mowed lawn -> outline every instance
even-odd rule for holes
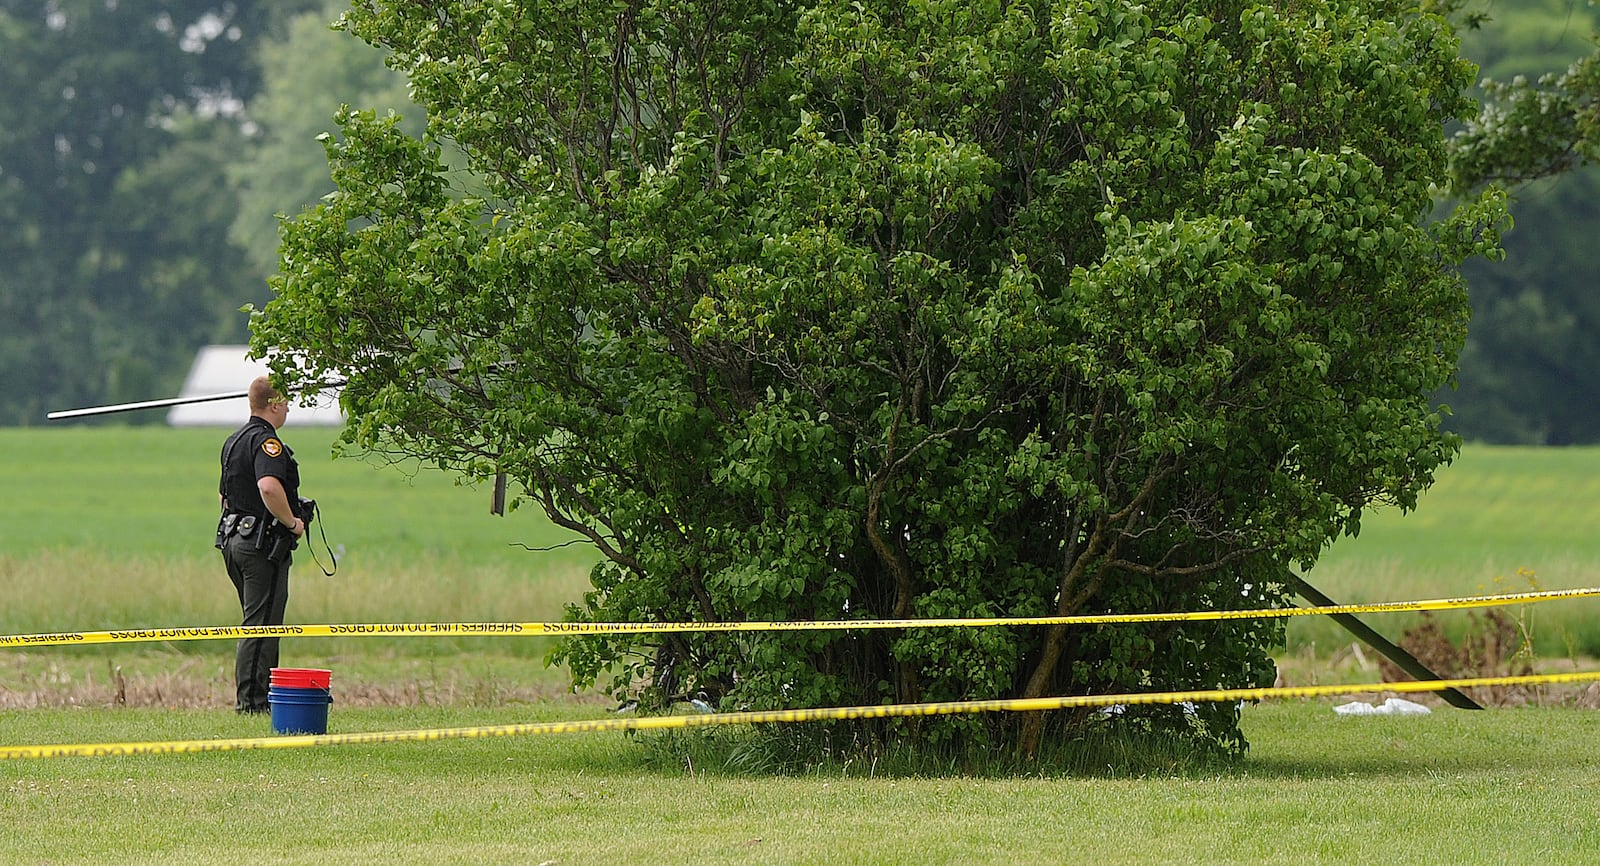
[[[1250,707],[1245,714],[1252,754],[1236,767],[1141,774],[983,776],[953,771],[890,777],[856,765],[781,776],[652,760],[658,754],[617,733],[133,758],[71,758],[0,762],[0,863],[202,865],[235,858],[255,863],[806,864],[1224,863],[1579,864],[1600,858],[1600,762],[1593,711],[1531,708],[1394,717],[1339,717],[1326,702],[1296,701]],[[65,736],[189,735],[233,732],[240,723],[224,714],[50,710],[20,722],[31,731],[47,726]],[[545,707],[336,711],[337,726],[374,729],[482,723],[562,714]]]
[[[738,765],[700,765],[641,736],[585,734],[131,758],[65,758],[0,762],[0,863],[210,863],[238,857],[264,863],[849,863],[1218,862],[1579,863],[1600,860],[1600,763],[1595,712],[1566,705],[1359,719],[1333,713],[1338,700],[1269,702],[1245,709],[1251,753],[1235,767],[1179,766],[996,778],[958,768],[900,776],[850,762],[781,776]],[[225,624],[238,616],[209,539],[215,513],[215,454],[226,432],[117,427],[0,431],[0,488],[28,492],[0,502],[0,633]],[[300,622],[535,620],[553,618],[583,591],[592,554],[528,509],[492,518],[486,488],[460,488],[439,471],[327,459],[330,431],[285,430],[301,458],[308,493],[322,503],[329,544],[345,552],[334,578],[298,553],[290,619]],[[1340,540],[1307,578],[1338,601],[1369,601],[1595,585],[1600,553],[1590,528],[1600,503],[1600,450],[1469,448],[1412,515],[1375,511],[1358,539]],[[306,639],[286,644],[287,663],[333,667],[336,697],[329,728],[336,733],[600,718],[609,708],[593,696],[565,696],[562,672],[543,668],[541,643],[490,640]],[[209,687],[225,691],[232,672],[229,642],[107,649],[0,651],[0,690],[79,688],[84,706],[0,710],[0,745],[261,737],[267,726],[204,700],[113,705],[118,673],[136,690],[160,687],[163,666],[202,671]],[[1562,602],[1526,609],[1525,620],[1554,657],[1596,646],[1593,605]],[[1296,618],[1287,654],[1350,644],[1348,634]],[[1397,637],[1402,620],[1368,616],[1379,629]],[[338,700],[358,687],[369,700]]]

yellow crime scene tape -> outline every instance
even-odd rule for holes
[[[1385,692],[1413,693],[1477,687],[1536,685],[1600,681],[1600,671],[1405,682],[1232,689],[928,703],[621,718],[363,733],[300,735],[233,739],[89,744],[54,744],[0,747],[0,759],[71,757],[109,757],[392,743],[550,734],[659,730],[727,725],[746,725],[995,712],[1032,712],[1131,705],[1250,701],[1291,698],[1311,698]]]
[[[1283,608],[1057,616],[796,621],[750,621],[662,623],[632,622],[521,622],[321,624],[265,626],[210,626],[0,635],[0,647],[43,646],[225,639],[251,637],[292,637],[554,636],[688,632],[737,632],[1055,625],[1085,625],[1291,617],[1298,616],[1428,611],[1528,604],[1548,601],[1600,597],[1600,588],[1571,589],[1409,601]]]

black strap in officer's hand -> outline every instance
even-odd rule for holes
[[[311,515],[302,518],[305,528],[304,535],[307,541],[307,548],[311,553],[314,561],[325,576],[332,577],[337,571],[338,564],[337,559],[326,539],[325,528],[321,520],[316,520],[321,535],[324,548],[329,554],[331,563],[333,567],[331,571],[321,563],[316,553],[310,537],[310,529],[318,509],[313,503],[310,509]]]

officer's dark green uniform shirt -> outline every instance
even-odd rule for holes
[[[260,417],[253,416],[225,442],[222,451],[222,472],[219,490],[231,512],[254,515],[263,520],[272,518],[260,494],[256,479],[265,476],[279,478],[291,506],[299,501],[299,473],[292,449],[282,442],[272,424]]]

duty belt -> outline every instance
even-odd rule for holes
[[[220,518],[216,533],[215,546],[220,550],[229,538],[236,536],[243,538],[247,538],[254,534],[258,526],[264,523],[264,519],[257,515],[238,511],[225,511]]]

